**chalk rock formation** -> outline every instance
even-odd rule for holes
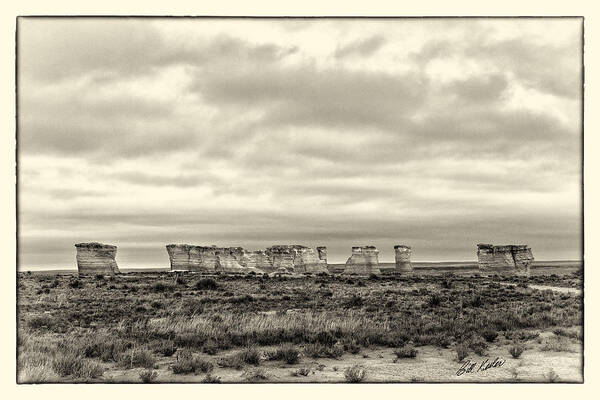
[[[395,256],[396,272],[401,273],[405,273],[412,272],[413,269],[410,258],[411,256],[412,250],[410,246],[401,245],[397,245],[393,247],[395,251]]]
[[[379,268],[378,255],[379,252],[375,246],[356,246],[352,248],[352,256],[346,261],[346,265],[344,270],[344,274],[380,274],[381,272]]]
[[[239,261],[243,259],[244,251],[242,248],[221,248],[214,246],[198,246],[183,244],[170,244],[166,246],[169,255],[171,266],[171,270],[183,270],[197,272],[214,272],[218,271],[225,272],[248,272],[252,270],[259,272],[256,268],[249,269],[244,267]]]
[[[480,272],[497,272],[499,273],[504,272],[522,274],[529,274],[530,270],[530,265],[534,259],[530,248],[526,245],[506,245],[496,246],[489,244],[480,244],[477,245],[478,249],[478,264]]]
[[[75,244],[77,251],[76,257],[79,274],[112,274],[119,273],[119,271],[115,258],[117,250],[116,246],[94,242],[89,243],[81,243]]]
[[[326,247],[318,247],[317,249],[299,245],[277,245],[266,248],[266,253],[271,262],[269,266],[262,266],[268,272],[278,270],[283,266],[288,272],[299,273],[328,273],[326,257]]]
[[[233,247],[221,248],[214,246],[196,246],[184,244],[170,244],[166,246],[170,258],[171,270],[183,270],[201,272],[214,272],[218,271],[227,272],[249,272],[253,271],[258,273],[278,271],[282,268],[291,273],[314,273],[327,272],[326,247],[316,249],[298,245],[284,245],[272,246],[265,250],[253,251],[248,251],[240,247]]]

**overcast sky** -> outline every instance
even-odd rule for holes
[[[476,243],[528,243],[537,260],[580,259],[581,199],[581,21],[576,19],[276,19],[19,19],[19,201],[20,257],[21,268],[75,268],[75,242],[96,241],[118,245],[117,261],[120,267],[168,266],[166,243],[214,244],[259,249],[275,244],[326,245],[330,262],[345,262],[353,245],[377,245],[381,261],[393,261],[393,244],[412,245],[414,261],[476,260]]]

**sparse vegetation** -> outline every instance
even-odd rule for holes
[[[295,366],[303,358],[344,360],[350,357],[381,358],[374,350],[383,348],[394,349],[395,359],[416,357],[417,364],[426,352],[421,346],[456,349],[456,360],[465,361],[470,354],[495,356],[495,347],[504,346],[502,351],[518,358],[525,349],[534,346],[536,351],[576,351],[576,341],[582,341],[581,296],[519,287],[522,279],[533,285],[545,280],[556,286],[571,287],[582,277],[571,275],[552,277],[510,278],[499,283],[502,278],[428,275],[360,277],[318,275],[299,278],[213,275],[209,277],[191,274],[180,277],[162,273],[136,273],[125,276],[48,276],[19,273],[18,378],[20,382],[54,382],[107,379],[104,370],[143,369],[129,372],[139,382],[143,371],[158,372],[163,381],[162,369],[169,367],[177,374],[198,380],[207,378],[193,376],[200,373],[216,373],[214,368],[245,369],[245,380],[257,367],[274,368],[275,364],[261,362],[269,359]],[[554,336],[540,335],[540,331],[553,332]],[[326,367],[321,364],[312,370],[321,371]]]

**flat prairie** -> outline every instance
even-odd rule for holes
[[[581,265],[574,263],[549,263],[533,267],[531,276],[479,276],[473,265],[438,267],[418,265],[410,276],[383,275],[379,276],[325,275],[281,276],[172,273],[162,271],[128,272],[113,276],[20,272],[18,276],[17,381],[21,383],[65,382],[153,382],[238,383],[381,382],[583,382],[582,283]]]

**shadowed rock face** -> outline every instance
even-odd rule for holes
[[[94,242],[89,243],[81,243],[75,244],[77,251],[76,257],[79,274],[112,274],[119,273],[119,271],[115,258],[117,250],[116,246]]]
[[[375,246],[357,246],[352,248],[352,255],[346,262],[344,274],[380,274],[381,272],[379,268],[378,255],[379,252]]]
[[[397,245],[393,247],[395,251],[395,256],[396,272],[411,272],[413,269],[410,258],[411,256],[412,250],[410,246],[401,245]]]
[[[478,263],[480,272],[499,272],[525,274],[529,274],[530,266],[534,259],[530,248],[526,245],[506,245],[496,246],[489,244],[478,244]]]
[[[213,271],[234,272],[266,272],[283,271],[299,273],[309,272],[311,273],[328,272],[326,266],[326,260],[321,259],[320,254],[316,249],[298,245],[283,245],[273,246],[265,250],[253,251],[248,251],[240,247],[219,248],[215,246],[196,246],[184,244],[168,244],[167,249],[171,264],[171,270],[181,270],[209,272]]]

